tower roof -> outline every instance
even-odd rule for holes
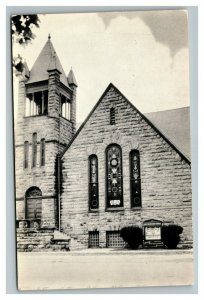
[[[75,84],[73,85],[78,86],[75,78],[74,73],[72,69],[72,67],[68,75],[68,82],[70,85]]]
[[[50,69],[50,64],[54,63],[53,62],[53,56],[55,59],[55,66],[61,74],[60,75],[60,80],[65,86],[69,87],[68,82],[66,76],[59,59],[54,48],[49,36],[47,41],[36,60],[30,72],[30,77],[27,83],[32,83],[41,81],[48,80],[49,77],[48,68]]]

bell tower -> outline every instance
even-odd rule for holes
[[[26,63],[23,64],[23,71],[17,74],[19,81],[18,106],[17,118],[15,132],[15,158],[16,180],[16,212],[17,220],[25,222],[25,226],[29,226],[34,223],[41,228],[55,228],[57,225],[58,208],[57,195],[58,191],[57,176],[57,158],[71,140],[76,130],[76,95],[77,83],[72,69],[67,78],[54,48],[49,34],[48,39],[30,71]]]

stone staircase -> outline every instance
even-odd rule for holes
[[[16,223],[17,250],[20,252],[43,251],[69,251],[69,247],[70,237],[58,231],[54,228],[42,228],[41,225],[40,220],[37,219],[32,221],[28,220],[18,220]]]
[[[54,236],[54,230],[52,229],[46,229],[26,228],[18,228],[17,231],[17,250],[21,252],[40,251],[44,250],[47,251],[52,250],[50,242],[51,240]]]
[[[75,250],[73,251],[79,250],[86,249],[88,248],[88,244],[87,240],[84,236],[84,235],[82,236],[79,234],[74,233],[76,234],[71,233],[73,232],[73,228],[72,227],[68,227],[67,230],[68,234],[70,237],[70,243],[69,248],[70,246],[70,251],[71,251]]]
[[[68,251],[85,249],[88,247],[86,239],[82,236],[76,234],[72,234],[72,228],[70,227],[66,233],[62,231],[57,230],[53,228],[41,228],[39,222],[30,223],[30,221],[22,220],[24,221],[18,221],[17,228],[17,250],[21,252],[42,251]]]

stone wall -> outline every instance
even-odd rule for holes
[[[62,173],[61,220],[63,230],[68,234],[78,236],[81,242],[88,247],[88,231],[98,230],[100,234],[100,247],[106,247],[106,231],[113,230],[118,230],[124,226],[129,225],[142,225],[142,222],[149,219],[156,219],[161,221],[165,224],[173,223],[183,226],[182,244],[192,245],[191,169],[188,161],[173,148],[141,115],[112,85],[111,85],[86,123],[62,158]],[[112,143],[116,143],[120,145],[122,149],[123,181],[123,196],[124,206],[121,210],[109,211],[106,208],[106,181],[105,174],[106,166],[105,153],[107,146]],[[138,149],[140,153],[142,207],[137,209],[132,209],[130,201],[130,177],[129,154],[132,149]],[[88,173],[88,157],[92,154],[98,155],[99,181],[99,208],[97,212],[89,212]],[[116,117],[116,125],[110,125],[110,107],[115,107]]]
[[[16,210],[17,220],[21,220],[25,219],[25,193],[30,187],[35,186],[41,190],[42,194],[42,227],[52,227],[57,225],[57,171],[56,158],[57,154],[62,152],[71,139],[73,134],[72,131],[72,123],[69,121],[59,116],[59,90],[60,86],[58,73],[53,71],[54,72],[50,72],[49,91],[49,108],[48,115],[42,115],[25,117],[25,83],[20,76],[19,89],[18,114],[15,130],[15,164],[16,186]],[[33,133],[37,133],[37,162],[36,167],[32,168],[32,137]],[[45,166],[40,166],[40,143],[41,139],[45,139]],[[24,168],[24,142],[29,141],[29,153],[28,168]]]

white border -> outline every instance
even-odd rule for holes
[[[6,138],[5,131],[6,115],[5,111],[6,87],[6,79],[5,75],[6,65],[6,48],[4,47],[6,39],[5,26],[6,6],[42,6],[56,6],[56,2],[60,6],[72,6],[84,6],[84,1],[86,6],[103,6],[104,10],[110,6],[130,6],[188,6],[198,6],[199,10],[199,66],[201,66],[199,69],[199,108],[198,112],[199,116],[199,153],[198,157],[199,161],[199,177],[198,181],[199,187],[198,191],[199,199],[199,210],[198,214],[199,222],[199,278],[199,295],[185,295],[185,297],[203,297],[204,293],[203,274],[203,262],[204,258],[203,235],[204,206],[202,196],[204,195],[203,186],[204,170],[203,166],[204,140],[203,126],[204,118],[204,94],[203,96],[204,76],[203,72],[204,66],[204,57],[203,59],[204,47],[203,35],[204,27],[204,1],[189,0],[183,1],[179,0],[169,1],[165,1],[141,0],[136,1],[132,0],[119,0],[115,1],[113,0],[93,1],[74,0],[66,1],[58,0],[57,2],[52,0],[35,0],[30,0],[28,5],[28,1],[22,0],[17,3],[14,1],[1,1],[0,8],[0,29],[1,45],[0,49],[1,69],[1,87],[3,87],[1,94],[0,122],[1,136],[2,141],[0,149],[1,167],[1,192],[1,198],[0,220],[1,224],[0,228],[1,232],[0,263],[0,268],[4,273],[6,268],[6,261],[5,257],[6,253],[5,245],[6,245],[5,239],[6,235],[5,226],[6,221],[5,218],[5,203],[6,198],[5,185],[6,161],[5,156],[6,152],[4,147]],[[1,277],[0,282],[0,287],[1,299],[13,297],[17,295],[5,295],[5,273]],[[56,298],[56,295],[38,295],[37,296],[41,298],[47,297]],[[95,295],[90,295],[81,295],[86,299],[95,298]],[[151,295],[151,299],[158,299],[158,297],[163,297],[162,293],[161,295]],[[125,296],[121,294],[119,295],[110,295],[111,298],[115,296],[121,298]],[[107,297],[107,295],[96,295],[97,298]],[[139,295],[140,298],[148,297],[148,295]],[[172,295],[165,295],[165,298],[172,298]],[[182,297],[179,295],[174,295],[175,298]],[[18,295],[21,297],[27,297],[27,295]],[[131,298],[136,296],[134,295],[128,295]],[[34,297],[35,295],[29,295],[29,297]],[[71,295],[74,297],[79,296],[80,295]],[[60,296],[67,296],[65,293]]]

